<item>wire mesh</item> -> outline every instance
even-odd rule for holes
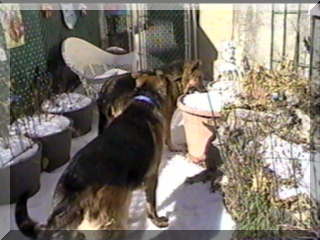
[[[46,69],[46,64],[45,51],[40,21],[40,15],[39,11],[33,10],[26,10],[21,12],[24,26],[25,30],[25,43],[23,46],[11,49],[10,50],[10,75],[11,81],[13,86],[11,94],[18,96],[20,100],[18,104],[22,104],[26,105],[31,104],[32,100],[32,95],[31,84],[33,79],[35,75],[35,69],[37,65],[42,72]]]
[[[107,38],[108,40],[107,47],[116,46],[125,49],[126,51],[130,51],[130,44],[129,42],[131,37],[132,37],[130,32],[128,30],[129,21],[130,15],[133,13],[130,11],[124,11],[120,13],[111,13],[114,11],[106,11],[105,10],[104,15],[106,19],[107,27]]]
[[[146,55],[147,68],[150,69],[162,67],[164,65],[176,60],[184,60],[186,56],[185,55],[185,47],[186,49],[185,40],[186,36],[184,26],[184,16],[185,12],[182,10],[171,10],[169,11],[165,10],[161,11],[149,10],[147,13],[147,29],[145,34],[146,44],[145,43],[147,57]]]

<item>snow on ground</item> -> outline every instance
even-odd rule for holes
[[[0,139],[0,168],[7,167],[31,156],[37,151],[39,146],[35,144],[29,139],[23,136],[11,136],[6,140],[9,142],[5,143],[1,137]]]
[[[60,132],[65,129],[70,125],[70,120],[65,117],[60,115],[46,114],[40,114],[42,115],[37,115],[25,117],[19,119],[10,126],[10,134],[13,135],[18,134],[22,134],[22,135],[26,134],[31,137],[44,137],[56,133]]]
[[[54,96],[51,100],[48,100],[44,101],[41,107],[43,111],[51,113],[58,113],[69,112],[81,109],[91,104],[92,100],[90,98],[80,94],[76,93],[65,93],[58,95]]]
[[[222,201],[222,197],[219,193],[210,193],[209,183],[205,184],[200,183],[192,185],[184,184],[185,179],[202,171],[202,168],[192,163],[188,162],[183,154],[176,154],[165,151],[163,159],[166,163],[160,174],[160,181],[157,192],[159,215],[169,217],[169,230],[221,230],[219,229],[230,230],[233,228],[233,222],[225,210]],[[130,228],[136,230],[157,230],[158,228],[152,224],[150,220],[146,218],[145,205],[145,195],[140,191],[135,191],[130,211]]]
[[[129,230],[148,230],[135,232],[133,236],[129,235],[128,239],[185,239],[203,239],[207,240],[212,239],[230,239],[229,232],[224,231],[218,232],[212,230],[232,230],[236,227],[230,215],[227,213],[223,203],[221,194],[210,192],[210,183],[203,184],[201,183],[190,185],[184,183],[186,177],[193,176],[204,169],[192,163],[188,162],[183,154],[177,154],[166,151],[163,156],[164,165],[161,171],[157,193],[158,207],[159,216],[165,216],[169,218],[169,227],[164,229],[159,229],[147,218],[145,204],[146,206],[145,195],[141,190],[134,192],[132,202],[130,207],[129,226]],[[205,231],[175,231],[171,233],[165,230],[207,230]],[[149,230],[158,230],[156,231],[147,231]]]
[[[152,236],[162,238],[167,232],[163,230],[232,230],[234,227],[234,223],[224,207],[221,194],[210,192],[210,183],[203,184],[201,183],[190,185],[184,184],[185,179],[198,173],[204,169],[188,161],[182,153],[175,153],[169,152],[165,149],[161,166],[158,189],[157,188],[158,211],[160,216],[167,216],[169,219],[169,227],[161,230],[156,227],[146,216],[146,207],[145,194],[141,189],[134,192],[130,208],[129,219],[129,229],[134,230],[159,230],[157,231],[134,231],[139,235],[137,239],[141,239],[144,237],[151,240]],[[42,173],[41,178],[41,187],[40,192],[30,199],[28,203],[30,214],[36,221],[45,222],[50,212],[50,206],[55,185],[66,166],[64,166],[52,173]],[[179,110],[174,116],[173,123],[173,140],[175,144],[180,145],[184,143],[183,121]],[[73,139],[72,144],[72,155],[90,141],[96,134],[97,123],[95,119],[95,126],[92,132],[79,138]],[[213,231],[206,232],[202,239],[210,239],[218,233]],[[14,219],[13,210],[11,213],[11,225],[12,229],[17,229]],[[204,234],[204,232],[198,232],[197,234]],[[187,232],[183,231],[181,234]]]

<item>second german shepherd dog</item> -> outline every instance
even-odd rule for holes
[[[137,88],[128,105],[107,127],[102,134],[97,137],[77,153],[58,182],[54,196],[53,210],[45,226],[41,226],[32,221],[28,215],[26,198],[21,199],[16,206],[16,219],[19,229],[26,235],[35,239],[57,239],[66,232],[60,230],[77,230],[76,238],[84,238],[78,231],[85,230],[98,230],[98,238],[110,239],[119,235],[120,230],[126,229],[129,207],[132,191],[141,187],[145,187],[148,216],[157,227],[168,227],[168,221],[167,217],[159,217],[156,208],[156,192],[158,181],[158,170],[162,155],[163,141],[164,118],[161,109],[164,99],[154,85],[137,78]],[[117,230],[115,231],[100,231],[102,230]]]
[[[98,101],[99,115],[100,115],[99,124],[99,135],[103,132],[104,127],[115,117],[121,113],[126,107],[135,89],[135,79],[139,77],[140,80],[156,86],[158,90],[164,97],[163,113],[166,120],[165,129],[165,141],[170,151],[176,151],[171,141],[171,132],[170,130],[172,117],[175,111],[178,97],[194,89],[201,91],[205,89],[203,85],[203,74],[200,68],[201,62],[198,60],[188,62],[175,62],[161,69],[151,72],[132,74],[129,73],[113,77],[106,82],[102,88],[100,94]]]

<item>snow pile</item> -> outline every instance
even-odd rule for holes
[[[239,93],[239,89],[235,81],[220,81],[213,84],[209,87],[209,91],[204,93],[195,92],[184,97],[183,102],[188,106],[192,108],[204,111],[208,111],[211,112],[211,107],[214,112],[219,112],[226,106],[234,103],[237,101],[237,97]]]
[[[62,131],[67,128],[70,124],[70,120],[65,117],[60,115],[46,114],[40,114],[42,115],[37,115],[25,117],[19,119],[10,126],[10,135],[20,134],[35,138],[39,137],[43,137],[57,133]]]
[[[116,68],[112,69],[111,69],[100,75],[94,77],[94,79],[98,79],[96,80],[101,79],[108,78],[114,76],[124,74],[128,72],[128,71],[122,69]]]
[[[12,136],[7,139],[7,141],[4,141],[4,139],[0,138],[0,168],[8,167],[9,166],[19,162],[31,156],[37,151],[39,146],[35,144],[29,139],[23,136]]]
[[[263,157],[266,163],[269,164],[269,168],[274,171],[276,175],[282,178],[286,179],[296,177],[299,181],[299,185],[297,189],[293,188],[282,188],[279,193],[280,198],[283,199],[302,193],[310,194],[310,190],[311,184],[310,180],[311,178],[310,174],[311,172],[310,151],[304,149],[304,146],[301,144],[297,144],[286,141],[282,139],[275,135],[269,135],[262,144],[265,148],[265,152],[263,153]],[[298,162],[298,166],[296,166],[294,171],[293,160],[299,160],[294,162]]]
[[[89,98],[83,95],[76,93],[64,93],[54,97],[50,100],[47,100],[43,102],[42,106],[41,106],[43,111],[51,113],[62,113],[74,111],[81,109],[91,104],[92,100]]]
[[[220,48],[219,54],[221,55],[220,61],[219,59],[215,65],[215,66],[216,79],[231,80],[238,80],[243,74],[243,67],[238,65],[236,57],[237,47],[235,43],[232,41],[225,41]]]

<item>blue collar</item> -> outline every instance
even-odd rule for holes
[[[143,95],[139,95],[133,98],[136,100],[141,101],[142,101],[150,104],[155,106],[159,106],[159,105],[156,101],[149,97]]]

